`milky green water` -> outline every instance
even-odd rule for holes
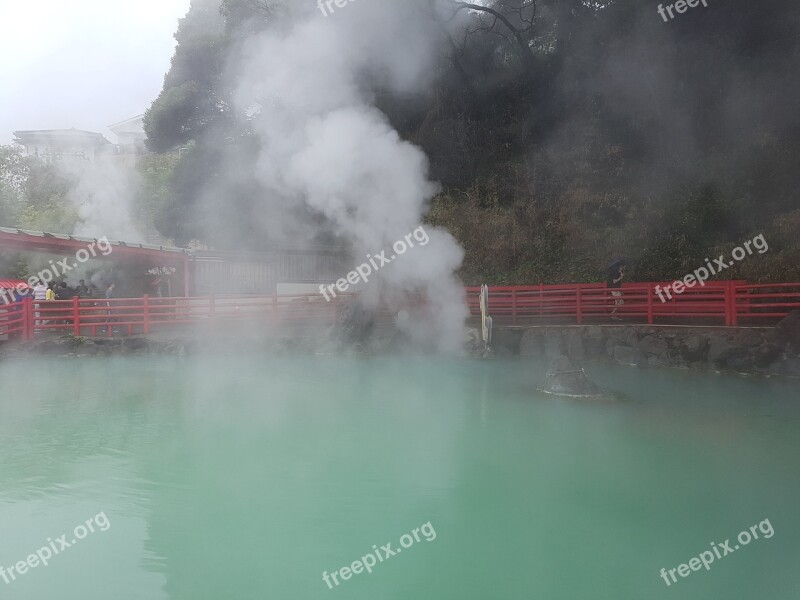
[[[9,568],[65,533],[67,543],[75,539],[75,527],[102,513],[94,532],[7,584],[0,578],[0,598],[33,600],[422,599],[496,600],[689,599],[794,600],[800,596],[800,385],[786,381],[596,366],[587,369],[597,382],[626,396],[622,401],[600,403],[555,399],[534,392],[543,371],[539,363],[406,359],[277,358],[256,355],[246,359],[58,359],[0,364],[0,565]],[[775,535],[759,539],[668,587],[659,575],[660,568],[675,568],[706,550],[768,518]],[[322,577],[389,543],[395,552],[416,527],[418,540],[374,567],[329,588]]]

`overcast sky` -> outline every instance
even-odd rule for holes
[[[103,133],[111,142],[116,141],[106,126],[144,112],[159,93],[175,47],[174,33],[177,28],[177,20],[188,12],[190,0],[0,0],[0,144],[10,143],[14,130],[76,128]]]

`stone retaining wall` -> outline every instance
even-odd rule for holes
[[[497,327],[494,333],[493,346],[497,356],[512,355],[554,358],[563,354],[576,361],[601,360],[634,366],[672,367],[800,377],[800,311],[796,311],[774,328],[735,328],[632,325],[610,326],[569,326]]]

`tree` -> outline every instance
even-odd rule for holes
[[[155,152],[166,152],[197,138],[209,126],[227,117],[228,107],[224,95],[219,89],[224,63],[225,21],[220,12],[220,0],[193,0],[188,14],[181,20],[175,37],[178,43],[160,95],[145,113],[144,122],[148,147]]]

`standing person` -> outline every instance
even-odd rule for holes
[[[56,283],[52,282],[48,284],[47,288],[46,297],[46,301],[52,301],[56,299],[55,288]]]
[[[108,324],[113,322],[112,316],[113,312],[111,308],[112,304],[111,300],[115,298],[115,285],[112,281],[108,286],[105,293],[106,303],[108,310],[107,314],[108,316],[106,323],[108,328]],[[118,329],[113,329],[113,333],[118,333]],[[103,328],[104,334],[107,328]]]
[[[622,284],[625,274],[625,268],[624,264],[621,264],[609,271],[607,283],[608,288],[612,290],[611,293],[614,298],[615,307],[612,311],[612,320],[621,320],[616,314],[620,307],[624,305],[623,294],[621,290]]]
[[[85,280],[81,279],[78,286],[76,286],[75,290],[75,294],[80,298],[87,298],[89,295],[89,288],[90,287],[86,286]]]
[[[74,297],[75,293],[73,289],[69,287],[66,282],[61,282],[57,287],[55,291],[56,295],[56,299],[62,301],[70,300]],[[73,320],[69,318],[63,319],[63,324],[68,325],[72,324]],[[64,309],[65,314],[71,310],[69,309]]]
[[[75,295],[74,291],[70,288],[66,282],[62,282],[55,290],[56,294],[56,298],[59,300],[69,300]]]
[[[43,302],[47,300],[48,287],[43,282],[39,281],[33,289],[33,294],[35,305],[35,310],[36,325],[46,323],[39,320],[41,315],[40,310]]]

